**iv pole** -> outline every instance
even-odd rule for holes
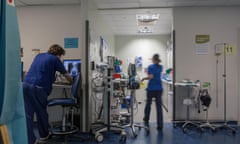
[[[216,129],[220,128],[224,129],[228,129],[232,131],[233,134],[237,133],[236,132],[236,130],[230,126],[228,125],[226,117],[226,49],[228,45],[229,44],[223,43],[224,47],[223,48],[224,64],[224,74],[222,75],[224,79],[224,123],[222,125],[216,126]]]

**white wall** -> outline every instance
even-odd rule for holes
[[[174,8],[174,27],[176,31],[176,81],[181,80],[185,78],[190,78],[194,80],[208,81],[211,82],[211,87],[210,94],[212,97],[212,102],[211,106],[209,110],[209,118],[215,120],[222,120],[223,118],[223,77],[222,78],[223,70],[223,58],[221,55],[219,58],[218,77],[216,77],[216,58],[214,55],[214,45],[218,43],[229,43],[235,46],[239,52],[239,37],[237,37],[239,26],[240,28],[240,21],[239,17],[240,11],[240,7],[194,7],[190,8],[188,7],[186,8]],[[238,81],[239,73],[239,63],[237,60],[237,54],[231,56],[227,56],[227,120],[239,120],[239,89],[239,85]],[[209,54],[205,55],[195,55],[195,34],[210,34],[210,47]],[[218,79],[218,88],[219,98],[218,105],[217,107],[216,94],[216,79]]]
[[[76,59],[81,58],[83,63],[82,64],[82,73],[85,77],[85,65],[86,65],[85,58],[85,39],[85,20],[89,20],[90,26],[90,45],[89,49],[90,57],[95,60],[99,60],[99,52],[95,52],[93,48],[99,49],[100,45],[100,36],[102,36],[107,43],[109,48],[107,53],[104,55],[114,55],[114,35],[111,30],[107,23],[102,19],[104,19],[97,9],[94,0],[81,0],[81,5],[51,6],[36,6],[18,7],[17,10],[19,25],[21,40],[21,45],[24,51],[24,56],[22,59],[24,62],[24,70],[28,71],[34,57],[32,53],[32,49],[39,49],[43,52],[47,51],[50,45],[56,43],[64,46],[64,37],[79,37],[79,49],[65,49],[66,51],[65,59],[70,58]],[[59,107],[55,108],[51,108],[49,112],[50,118],[49,116],[50,121],[61,120],[61,112],[59,112]],[[61,89],[54,88],[52,93],[51,98],[61,95]],[[92,114],[90,106],[85,112]],[[83,86],[85,89],[85,78],[83,76]]]
[[[90,54],[91,60],[101,61],[100,60],[99,54],[100,42],[100,35],[104,39],[108,46],[108,49],[104,55],[107,56],[113,56],[115,52],[114,51],[115,41],[114,34],[112,30],[110,25],[108,24],[103,15],[101,15],[101,11],[97,10],[97,7],[94,1],[93,0],[89,0],[88,3],[88,16],[90,27]]]
[[[21,45],[24,51],[24,56],[22,60],[24,61],[24,70],[26,71],[28,70],[33,59],[32,49],[40,49],[41,52],[44,52],[48,50],[49,46],[56,43],[64,46],[64,37],[79,37],[79,48],[75,49],[66,49],[66,54],[64,58],[82,58],[82,47],[83,49],[82,40],[82,26],[84,21],[81,17],[80,11],[81,9],[80,5],[69,5],[67,6],[36,6],[18,7],[17,10],[19,25],[21,41]]]
[[[238,105],[237,110],[238,108],[238,115],[237,113],[238,117],[238,123],[240,126],[240,98],[239,93],[240,95],[240,89],[238,89],[238,98],[237,102],[238,100]],[[239,26],[237,32],[238,30],[238,39],[237,37],[238,44],[238,48],[240,45],[240,28]],[[240,84],[240,78],[239,74],[240,70],[240,66],[239,63],[237,69],[238,67],[238,87]],[[237,56],[237,61],[240,61],[240,53],[238,49]]]
[[[140,75],[142,76],[146,75],[143,73],[144,68],[148,68],[147,67],[151,62],[151,58],[154,53],[159,53],[162,61],[162,65],[164,66],[167,64],[166,59],[166,50],[167,46],[166,45],[168,40],[170,40],[170,35],[155,35],[149,36],[151,35],[147,35],[145,36],[115,36],[115,51],[116,55],[119,59],[123,60],[123,64],[122,66],[123,72],[127,72],[128,63],[127,63],[129,58],[133,59],[137,56],[142,56],[143,60],[143,65],[142,69],[139,69]]]
[[[131,36],[123,36],[117,35],[119,36],[115,36],[115,51],[116,55],[119,59],[123,60],[122,71],[127,74],[128,60],[128,58],[133,59],[137,56],[142,56],[143,60],[143,67],[141,68],[137,68],[139,77],[145,77],[147,73],[144,73],[144,68],[147,68],[150,63],[152,63],[151,58],[154,53],[159,53],[162,61],[163,66],[166,70],[167,60],[167,43],[170,39],[170,35],[159,35]],[[138,107],[138,111],[135,115],[134,118],[136,122],[142,122],[144,108],[145,106],[146,93],[144,88],[143,88],[136,91],[136,96],[137,100],[139,103]],[[156,122],[156,115],[155,104],[153,104],[152,109],[152,111],[150,117],[150,121]],[[168,98],[166,94],[167,93],[163,93],[163,104],[168,107],[172,107],[166,103],[168,103]],[[168,117],[164,110],[164,121],[168,121]],[[164,89],[166,89],[166,85],[164,84],[163,83]]]
[[[28,71],[29,68],[35,55],[32,54],[32,49],[40,49],[40,52],[45,52],[48,50],[49,46],[56,43],[64,46],[64,37],[79,37],[79,48],[70,49],[66,49],[66,54],[62,59],[76,59],[83,58],[83,49],[84,45],[83,28],[84,27],[83,23],[84,21],[82,12],[82,8],[78,5],[68,5],[66,6],[35,6],[17,7],[17,10],[19,26],[21,42],[21,47],[23,48],[24,56],[22,60],[24,63],[24,71]],[[59,111],[60,107],[56,106],[58,107],[53,107],[48,110],[49,114],[49,122],[54,121],[61,120],[63,112]],[[59,96],[63,96],[61,88],[54,88],[50,97],[51,98],[58,98]]]
[[[96,64],[100,62],[100,56],[99,52],[100,48],[100,35],[104,39],[108,46],[108,49],[104,54],[106,60],[106,56],[111,56],[115,54],[114,50],[115,40],[113,32],[111,28],[108,24],[104,19],[103,14],[102,16],[99,10],[98,11],[94,0],[88,0],[88,14],[89,26],[90,40],[89,51],[90,57],[90,61],[95,61]],[[98,100],[96,100],[92,88],[91,90],[92,82],[92,72],[94,71],[89,70],[89,96],[89,104],[90,106],[88,110],[89,114],[89,119],[93,122],[95,122],[97,116],[96,111],[99,113],[102,102]]]

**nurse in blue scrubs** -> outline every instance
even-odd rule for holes
[[[33,119],[34,115],[36,112],[38,129],[40,137],[39,141],[44,141],[48,139],[50,135],[49,128],[48,120],[47,105],[47,99],[50,94],[52,90],[52,84],[55,80],[55,72],[57,71],[64,75],[68,81],[72,82],[72,79],[65,69],[63,64],[60,59],[65,53],[65,51],[60,45],[54,44],[49,48],[48,52],[38,54],[35,58],[29,70],[24,78],[23,85],[23,90],[25,106],[26,118],[27,122],[28,144],[34,144],[37,140],[35,136],[33,131],[34,127],[34,123]]]
[[[162,130],[163,126],[163,121],[162,106],[162,94],[163,90],[162,86],[161,75],[163,68],[160,64],[161,61],[158,54],[154,54],[152,58],[152,64],[148,66],[147,72],[148,74],[148,76],[143,78],[142,81],[147,80],[149,80],[146,91],[147,91],[147,98],[144,112],[144,116],[143,120],[146,126],[149,126],[149,122],[150,114],[151,110],[152,98],[155,98],[157,114],[157,128],[158,130]]]

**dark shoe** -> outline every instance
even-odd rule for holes
[[[147,119],[143,118],[143,121],[145,126],[149,127],[149,121]]]
[[[162,126],[157,126],[157,130],[160,131],[163,129]]]
[[[34,144],[46,144],[48,142],[46,141],[36,140]]]
[[[144,125],[148,127],[149,127],[149,122],[148,121],[144,121]]]
[[[48,140],[52,138],[52,134],[49,132],[48,136],[42,138],[38,138],[40,139],[36,142],[39,144],[43,144],[47,142]]]

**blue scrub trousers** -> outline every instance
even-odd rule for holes
[[[47,109],[47,99],[48,95],[44,90],[42,87],[35,86],[31,84],[25,83],[23,83],[23,87],[24,101],[26,117],[27,126],[28,140],[28,144],[34,144],[35,140],[36,142],[36,137],[34,134],[34,113],[36,113],[38,130],[41,138],[48,136],[49,132],[48,116]]]
[[[159,127],[163,127],[163,121],[162,106],[162,90],[152,91],[147,90],[147,99],[144,112],[144,116],[143,120],[146,122],[148,122],[150,117],[151,107],[152,102],[152,98],[156,98],[155,99],[157,114],[157,126]]]

